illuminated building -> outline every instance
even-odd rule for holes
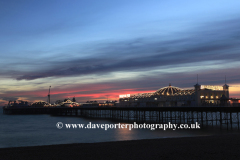
[[[198,83],[191,89],[183,89],[169,85],[169,86],[161,88],[155,92],[150,93],[134,94],[119,95],[119,105],[125,107],[129,106],[142,107],[160,107],[183,106],[214,106],[223,104],[223,100],[228,105],[227,101],[229,98],[229,86],[226,84],[221,87],[221,86],[199,85]]]
[[[96,101],[88,101],[85,103],[80,104],[84,107],[94,107],[92,106],[99,107],[113,107],[117,105],[117,101],[104,101],[104,103],[100,103]]]

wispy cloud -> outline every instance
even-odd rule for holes
[[[125,71],[133,71],[140,72],[143,70],[150,70],[157,67],[161,68],[168,67],[183,66],[190,63],[196,62],[223,61],[222,68],[224,68],[226,63],[236,62],[240,60],[239,53],[240,50],[239,41],[240,26],[239,19],[225,21],[207,24],[203,27],[192,28],[192,30],[180,33],[178,36],[172,35],[176,38],[156,36],[143,37],[132,40],[123,40],[121,41],[104,43],[102,42],[92,49],[93,55],[82,58],[83,57],[78,58],[77,53],[81,51],[75,50],[76,55],[73,59],[70,57],[60,61],[51,60],[47,60],[45,65],[42,60],[42,65],[50,66],[48,68],[44,67],[42,70],[36,67],[33,62],[29,63],[28,68],[32,67],[33,69],[27,72],[19,70],[15,76],[11,75],[18,80],[32,80],[40,78],[53,77],[75,76],[91,74],[100,74],[98,75],[107,74],[112,72]]]

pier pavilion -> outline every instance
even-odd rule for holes
[[[187,89],[180,89],[182,88],[175,87],[170,84],[166,87],[161,88],[155,92],[150,93],[134,94],[119,95],[119,106],[123,106],[126,107],[130,106],[141,107],[160,107],[183,106],[214,106],[223,105],[225,106],[230,104],[228,100],[229,100],[229,86],[226,84],[221,87],[221,86],[199,85],[198,83],[193,87],[195,88]]]

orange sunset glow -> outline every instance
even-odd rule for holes
[[[93,6],[80,0],[76,5],[71,4],[71,8],[65,8],[66,2],[47,3],[40,1],[28,5],[26,1],[20,5],[4,2],[2,12],[2,19],[0,27],[1,36],[0,59],[0,107],[11,101],[26,100],[32,102],[39,100],[47,101],[49,86],[51,86],[51,102],[62,99],[75,97],[78,102],[85,102],[89,100],[105,101],[106,99],[117,100],[119,95],[125,94],[154,92],[159,89],[166,86],[170,83],[174,86],[181,88],[192,88],[197,82],[197,74],[199,75],[198,82],[202,85],[214,85],[223,86],[226,82],[230,87],[230,97],[240,97],[240,74],[239,41],[240,25],[238,5],[234,5],[230,3],[211,3],[214,9],[206,7],[205,2],[199,1],[197,6],[195,2],[175,4],[171,1],[161,2],[145,2],[137,3],[129,2],[116,4],[112,3],[95,3],[102,9],[92,12],[92,8],[85,7],[84,11],[78,8],[85,5]],[[40,3],[46,4],[44,13]],[[167,7],[160,9],[164,2]],[[147,9],[142,12],[143,5]]]

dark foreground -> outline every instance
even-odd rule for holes
[[[142,159],[240,159],[240,135],[236,134],[230,134],[225,136],[217,136],[182,138],[153,139],[149,140],[122,141],[120,142],[110,142],[96,143],[74,144],[52,145],[46,146],[26,147],[10,148],[6,148],[0,149],[0,159],[25,159],[23,160],[30,159],[75,159]]]

